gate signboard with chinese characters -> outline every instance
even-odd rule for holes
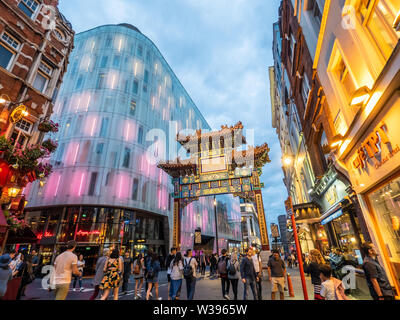
[[[260,229],[263,250],[269,250],[269,245],[261,190],[263,186],[259,178],[262,173],[262,168],[265,164],[270,162],[268,144],[257,147],[250,147],[244,151],[237,151],[236,148],[247,143],[242,134],[243,126],[240,122],[232,127],[222,126],[220,131],[203,133],[199,129],[195,135],[182,137],[178,136],[178,141],[190,154],[190,158],[186,160],[177,159],[173,161],[159,163],[158,167],[171,176],[174,189],[173,194],[174,202],[173,221],[174,225],[173,232],[173,246],[180,249],[181,226],[180,228],[182,208],[191,202],[197,200],[201,197],[228,194],[243,198],[250,199],[256,204]]]

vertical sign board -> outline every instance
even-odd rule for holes
[[[173,222],[173,245],[175,248],[179,248],[180,246],[179,240],[180,238],[180,227],[179,229],[180,219],[179,215],[180,207],[179,199],[174,199],[174,203]]]
[[[255,197],[258,215],[260,229],[261,237],[261,241],[263,250],[269,250],[269,244],[266,225],[265,218],[263,203],[261,191],[257,190],[255,193]]]

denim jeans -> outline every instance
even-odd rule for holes
[[[247,279],[246,277],[246,283],[244,285],[244,296],[243,300],[247,300],[248,290],[249,285],[251,289],[253,294],[254,300],[257,300],[258,297],[257,292],[255,286],[256,286],[255,281],[254,279]]]
[[[197,279],[196,278],[192,278],[190,279],[186,279],[187,296],[187,300],[193,300],[195,292],[196,282]]]
[[[222,292],[223,298],[225,295],[229,295],[230,286],[230,282],[228,278],[221,278],[221,282]]]
[[[79,287],[82,288],[82,277],[80,276],[74,276],[73,287],[74,289],[76,286],[77,280],[79,283]]]
[[[175,300],[178,295],[179,290],[182,285],[182,279],[176,280],[172,280],[171,278],[171,281],[169,295],[173,301],[174,300]]]

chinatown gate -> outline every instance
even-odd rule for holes
[[[246,139],[242,134],[244,125],[240,122],[232,127],[222,126],[220,131],[203,133],[198,129],[194,135],[182,137],[178,135],[177,140],[186,150],[190,155],[189,159],[161,162],[157,166],[172,177],[174,205],[173,216],[173,247],[181,248],[181,221],[182,209],[190,203],[197,200],[201,197],[228,194],[232,194],[236,197],[249,199],[255,204],[258,215],[259,225],[261,235],[262,251],[270,251],[261,189],[264,187],[259,178],[262,173],[262,168],[265,164],[270,162],[268,144],[257,147],[251,147],[243,151],[236,150],[246,144]]]

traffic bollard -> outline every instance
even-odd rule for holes
[[[295,296],[294,292],[291,278],[290,273],[287,274],[287,279],[289,294],[290,297],[295,297]]]

